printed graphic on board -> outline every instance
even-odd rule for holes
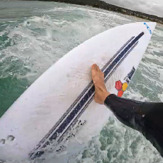
[[[132,77],[135,71],[135,70],[134,66],[131,71],[129,73],[124,79],[123,81],[120,80],[115,82],[115,87],[118,92],[117,95],[118,97],[122,97],[123,93],[125,92]]]

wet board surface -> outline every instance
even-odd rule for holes
[[[106,106],[97,104],[93,101],[94,91],[94,87],[91,78],[91,65],[95,63],[99,65],[100,69],[104,72],[107,89],[111,92],[119,96],[122,96],[126,89],[140,62],[149,42],[156,24],[151,22],[139,22],[116,27],[100,34],[86,41],[68,53],[52,66],[31,85],[8,110],[0,119],[0,159],[4,160],[25,159],[29,158],[33,159],[44,156],[45,151],[50,151],[52,150],[57,162],[63,162],[76,153],[93,137],[99,134],[102,127],[106,124],[108,119],[112,114]]]

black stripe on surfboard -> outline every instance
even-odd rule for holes
[[[87,93],[87,92],[92,85],[93,84],[92,82],[88,84],[88,85],[81,93],[73,103],[67,110],[63,115],[54,126],[45,137],[41,140],[39,144],[43,142],[44,142],[45,139],[50,136],[53,131],[54,133],[54,131],[57,127],[60,123],[61,125],[61,123],[73,109],[75,105],[79,102],[80,102],[81,98],[82,98],[83,94]],[[107,67],[113,60],[114,59],[118,56],[116,55],[119,55],[122,50],[136,37],[130,37],[132,38],[128,40],[117,53],[113,56],[103,68],[103,69]]]
[[[90,87],[94,84],[92,82],[88,84],[88,85],[81,93],[73,103],[67,110],[63,115],[58,121],[55,125],[49,132],[40,142],[39,144],[40,144],[51,135],[52,132],[57,129],[57,125],[58,127],[60,123],[61,125],[61,123],[69,114],[74,108],[75,105],[81,101],[82,96],[88,92],[89,88],[92,88]],[[131,39],[129,39],[119,51],[108,61],[110,62],[107,62],[103,68],[103,69],[107,67],[107,66],[111,64],[111,63],[120,53],[126,46],[127,48],[127,45],[136,37],[131,37]]]
[[[38,151],[40,149],[45,147],[45,146],[50,143],[49,141],[48,143],[47,140],[55,131],[61,122],[66,118],[68,117],[66,116],[70,114],[69,113],[73,110],[75,105],[81,101],[83,94],[87,93],[89,89],[93,86],[93,82],[89,83],[88,85],[82,92],[74,102],[59,120],[54,126],[48,133],[39,143],[35,149],[34,149],[32,153],[31,151],[30,157],[33,152],[34,155],[34,152]],[[120,53],[121,52],[124,50],[135,37],[134,36],[130,38],[120,49],[105,65],[103,68],[104,69],[109,65],[112,63],[112,62]],[[47,143],[44,146],[45,142],[44,144],[45,140]],[[40,151],[41,152],[40,154],[40,156],[42,152]]]
[[[94,95],[94,86],[92,86],[90,92],[89,91],[90,95],[88,95],[89,97],[87,100],[87,104],[86,102],[84,106],[83,104],[83,107],[73,120],[69,125],[66,130],[61,134],[63,135],[59,135],[57,139],[56,139],[59,144],[63,139],[64,135],[70,128],[74,126],[79,118],[85,110],[89,104],[92,100]],[[132,50],[138,43],[137,41],[126,54],[127,55],[131,52],[129,51],[133,51]],[[110,72],[109,76],[113,75],[112,74],[116,69],[121,62],[119,63],[118,63],[116,68],[112,71]],[[55,140],[54,139],[54,137],[52,140],[48,139],[51,141]],[[92,93],[91,91],[92,89]]]
[[[62,140],[63,135],[66,133],[69,128],[76,124],[76,122],[80,116],[84,111],[87,107],[87,106],[92,100],[92,98],[94,94],[94,86],[92,82],[91,83],[92,84],[91,86],[88,92],[87,91],[87,96],[83,96],[85,97],[81,99],[84,99],[86,102],[85,103],[78,113],[78,115],[77,113],[75,118],[74,116],[74,118],[67,128],[66,131],[63,132],[62,135],[57,136],[60,138],[56,140],[59,142],[63,141]],[[116,67],[112,68],[112,72],[111,70],[108,75],[111,76],[111,74],[115,71],[118,66],[126,57],[130,52],[138,43],[137,41],[134,45],[133,43],[133,45],[126,54],[121,60],[121,61],[116,63]],[[54,138],[53,136],[51,140],[50,138],[50,141],[54,140]],[[107,77],[108,79],[108,76],[105,76],[105,82]],[[80,102],[84,103],[85,102],[81,100]],[[85,98],[88,97],[90,98]],[[74,109],[73,111],[75,111]]]
[[[67,110],[63,115],[58,121],[55,125],[48,133],[40,142],[39,144],[40,144],[45,141],[45,138],[46,140],[57,127],[60,123],[61,125],[61,121],[63,121],[71,111],[78,102],[80,102],[81,98],[82,98],[83,94],[87,93],[87,92],[92,85],[93,83],[91,82],[82,92],[73,103]],[[128,40],[116,54],[107,62],[103,68],[103,69],[107,67],[109,65],[110,65],[111,62],[119,55],[122,50],[124,50],[125,46],[126,48],[127,46],[135,37],[130,37],[132,38]],[[38,145],[37,147],[39,147]]]
[[[89,84],[88,85],[77,98],[74,102],[67,110],[63,115],[53,127],[39,143],[35,149],[33,150],[35,151],[39,149],[40,148],[42,148],[42,144],[43,145],[46,140],[47,142],[48,136],[49,138],[51,134],[52,135],[57,128],[57,125],[58,127],[60,123],[61,125],[61,123],[73,109],[76,104],[81,101],[82,96],[84,95],[82,94],[88,93],[86,92],[90,89],[93,84],[92,82]],[[103,70],[109,65],[112,63],[112,62],[120,53],[121,52],[124,50],[135,37],[131,37],[118,51],[105,65],[103,68]]]
[[[92,98],[94,94],[94,86],[92,82],[84,89],[84,90],[71,106],[70,106],[68,110],[57,123],[48,133],[40,142],[37,146],[29,155],[31,159],[33,159],[40,156],[44,153],[43,150],[46,146],[50,144],[50,142],[56,140],[58,143],[62,141],[63,136],[71,126],[72,126],[76,123],[78,119],[84,111],[88,105],[92,100]],[[139,39],[145,34],[142,32],[136,37],[132,37],[112,58],[103,68],[102,71],[104,72],[105,80],[106,81],[117,68],[120,64],[127,56],[137,44]]]

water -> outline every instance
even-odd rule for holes
[[[84,7],[73,5],[50,2],[16,2],[18,1],[4,2],[0,1],[0,6],[0,117],[9,107],[30,85],[35,80],[49,67],[73,48],[92,36],[118,25],[139,21],[144,21],[137,18],[115,13],[89,7]],[[70,158],[69,163],[138,163],[162,163],[163,160],[151,144],[139,133],[121,124],[115,117],[111,117],[100,133],[99,137],[93,138],[89,143],[87,147],[76,156]],[[163,101],[163,25],[158,25],[153,35],[152,39],[140,65],[128,89],[125,94],[125,96],[133,99],[149,101]],[[47,155],[45,160],[39,162],[53,163],[53,156]]]

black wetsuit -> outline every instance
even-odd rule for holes
[[[118,119],[124,124],[128,126],[141,132],[155,147],[160,153],[163,157],[163,103],[149,103],[136,101],[117,97],[116,95],[112,94],[105,99],[105,105],[107,105],[113,112]]]

